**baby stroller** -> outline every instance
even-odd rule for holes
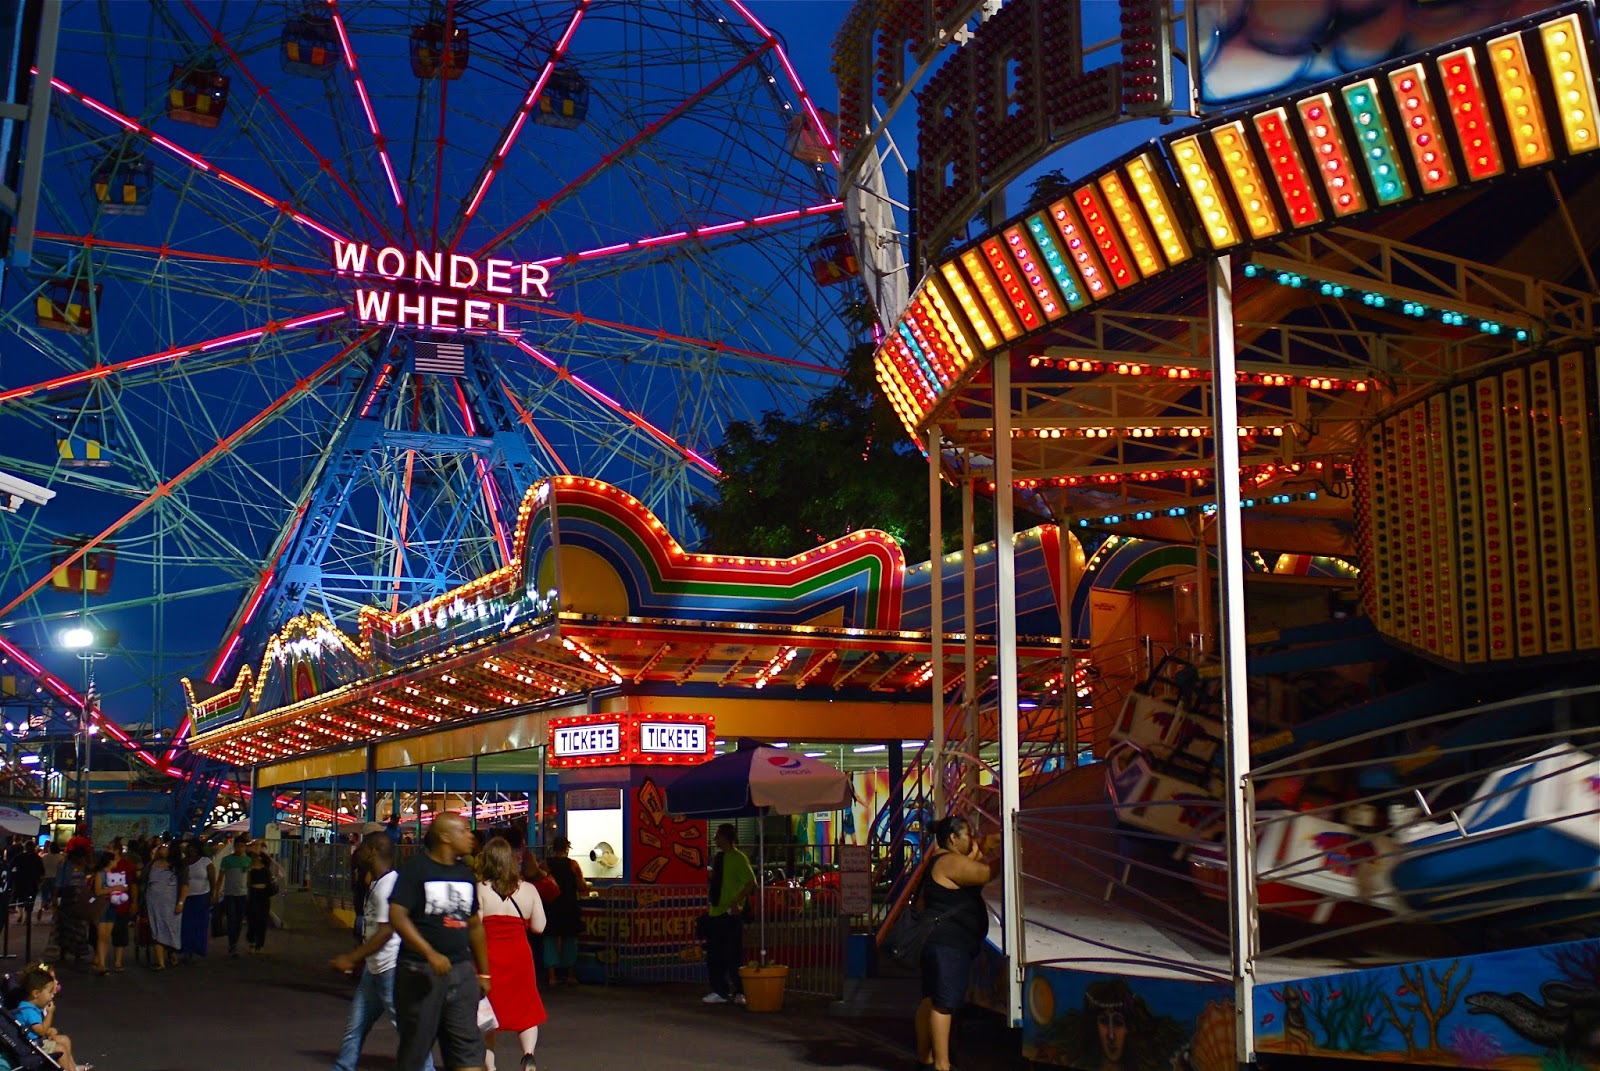
[[[60,1065],[37,1044],[37,1039],[17,1023],[12,1014],[23,997],[14,975],[7,974],[0,978],[0,1032],[0,1071],[60,1071]]]

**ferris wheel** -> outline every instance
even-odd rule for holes
[[[513,4],[483,0],[372,0],[231,4],[70,4],[63,17],[33,261],[7,273],[0,312],[0,469],[52,488],[57,498],[0,526],[0,636],[50,665],[53,634],[68,619],[120,631],[119,658],[101,669],[107,713],[169,725],[180,705],[176,677],[228,679],[290,615],[314,609],[347,624],[361,605],[410,606],[503,564],[523,491],[546,474],[600,477],[636,495],[674,531],[693,538],[688,508],[715,489],[714,449],[730,422],[798,408],[838,377],[850,339],[839,313],[853,297],[847,219],[832,187],[833,141],[776,36],[736,0],[592,0]]]

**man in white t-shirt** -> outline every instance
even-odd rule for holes
[[[389,899],[398,877],[393,867],[395,846],[386,833],[377,832],[365,836],[357,847],[354,862],[370,883],[364,903],[363,932],[367,939],[358,947],[331,960],[335,969],[346,973],[365,963],[353,1001],[334,1071],[355,1071],[363,1043],[382,1011],[396,1027],[394,992],[397,960],[401,939],[394,931],[389,921]],[[434,1071],[431,1054],[423,1071]]]

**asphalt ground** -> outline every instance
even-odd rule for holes
[[[128,953],[125,973],[94,978],[88,968],[62,964],[56,1026],[72,1038],[79,1060],[92,1062],[97,1071],[274,1071],[332,1068],[355,982],[328,967],[329,958],[351,946],[350,935],[299,893],[285,903],[286,928],[269,932],[266,956],[229,959],[214,946],[207,960],[157,973]],[[583,986],[544,993],[550,1019],[541,1029],[537,1055],[541,1071],[675,1071],[694,1068],[830,1068],[845,1071],[910,1071],[914,1066],[910,1014],[916,999],[916,980],[891,976],[851,984],[844,1002],[790,998],[778,1014],[750,1013],[736,1006],[703,1006],[698,986]],[[958,1018],[954,1063],[965,1071],[1006,1071],[1024,1067],[1016,1036],[988,1014],[974,1009]],[[360,1068],[393,1069],[396,1034],[382,1021],[367,1039]],[[496,1049],[500,1068],[516,1068],[519,1055],[514,1037],[502,1036]],[[5,971],[23,966],[21,934],[13,928]],[[45,930],[35,926],[34,955],[43,957]]]

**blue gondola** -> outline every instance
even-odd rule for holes
[[[563,129],[577,129],[584,121],[588,112],[591,91],[587,81],[578,73],[556,69],[551,75],[540,97],[533,118],[536,123]]]
[[[285,73],[327,80],[337,67],[342,55],[339,45],[336,31],[331,19],[313,14],[306,14],[289,19],[285,24],[282,34],[280,51],[281,67]]]
[[[107,158],[95,169],[92,180],[95,196],[103,212],[108,214],[141,215],[146,214],[153,185],[153,165],[142,156],[125,154],[118,152]]]

